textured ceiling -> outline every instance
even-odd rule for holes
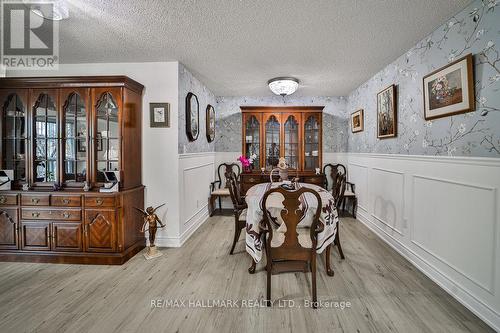
[[[68,0],[71,19],[61,22],[61,63],[179,61],[184,64],[217,95],[226,96],[248,95],[253,96],[271,94],[266,85],[267,80],[276,76],[294,76],[301,80],[298,95],[345,95],[399,56],[468,4],[469,0],[219,0],[148,0]]]

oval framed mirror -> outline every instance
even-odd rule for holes
[[[197,96],[191,92],[189,92],[186,97],[186,133],[189,141],[193,141],[197,140],[199,133],[199,104]]]
[[[207,140],[209,143],[215,140],[215,132],[216,131],[215,126],[215,110],[213,106],[209,104],[206,109],[206,134]]]

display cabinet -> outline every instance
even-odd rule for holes
[[[145,237],[140,231],[143,222],[142,215],[133,207],[144,208],[144,187],[141,180],[141,167],[142,85],[124,76],[97,77],[0,78],[0,115],[2,122],[0,129],[0,152],[1,170],[13,170],[12,189],[8,191],[0,191],[0,260],[68,263],[121,264],[145,246]],[[100,193],[99,189],[105,180],[104,171],[113,171],[118,174],[120,182],[119,191],[114,193]]]
[[[284,157],[290,169],[289,175],[299,177],[300,181],[315,184],[322,186],[324,181],[322,174],[316,174],[316,169],[322,167],[322,107],[241,107],[243,116],[242,137],[242,154],[247,157],[256,156],[250,169],[245,171],[241,176],[241,184],[243,193],[255,184],[269,181],[269,172],[277,166],[280,157]]]

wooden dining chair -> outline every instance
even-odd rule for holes
[[[223,163],[218,166],[217,171],[217,180],[216,180],[210,184],[210,188],[209,207],[210,216],[213,216],[215,209],[215,202],[218,198],[219,208],[222,212],[222,198],[230,196],[228,185],[227,183],[223,182],[225,175],[226,171],[230,170],[234,172],[238,179],[241,173],[241,169],[239,165],[235,163]]]
[[[332,191],[336,180],[337,176],[342,174],[345,175],[346,188],[342,200],[337,207],[340,211],[341,206],[343,211],[345,211],[347,201],[352,201],[352,217],[356,218],[357,207],[358,203],[357,197],[355,191],[355,184],[347,181],[347,171],[346,167],[342,164],[327,164],[323,166],[324,181],[324,185],[325,189],[329,189],[329,182],[328,175],[329,175],[332,180]],[[327,172],[327,169],[330,169],[328,174]]]
[[[241,234],[241,230],[246,227],[247,205],[244,198],[241,194],[239,181],[237,176],[232,169],[226,169],[225,176],[226,180],[226,184],[228,184],[228,189],[230,193],[230,197],[233,204],[234,222],[234,237],[232,246],[230,252],[231,256],[233,254],[236,244],[238,241]]]
[[[346,174],[338,174],[334,179],[332,190],[332,195],[334,199],[334,204],[338,211],[340,206],[344,199],[344,195],[346,188]],[[340,241],[340,233],[339,220],[337,220],[336,231],[335,239],[333,244],[337,246],[341,259],[345,259],[342,249]]]
[[[271,275],[282,272],[302,270],[306,272],[310,269],[312,276],[312,285],[313,307],[316,308],[317,297],[316,278],[316,258],[317,236],[322,230],[319,220],[322,207],[321,197],[317,192],[311,189],[304,187],[297,190],[287,190],[281,187],[269,190],[265,193],[263,200],[264,222],[268,231],[266,242],[267,270],[267,298],[268,306],[270,306],[271,294]],[[301,205],[300,196],[306,193],[311,193],[316,199],[318,204],[314,212],[311,226],[309,228],[297,227],[301,220],[305,217],[306,211]],[[279,213],[279,217],[270,215],[273,213],[268,210],[268,201],[271,195],[279,195],[280,193],[283,197],[283,208]],[[283,225],[278,225],[281,216]]]

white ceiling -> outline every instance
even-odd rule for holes
[[[218,96],[261,96],[271,94],[266,85],[267,80],[276,76],[295,76],[302,82],[297,94],[334,96],[347,94],[411,47],[467,5],[471,0],[220,0],[141,0],[69,0],[70,19],[61,23],[61,43],[60,58],[63,63],[179,61],[184,64]]]

